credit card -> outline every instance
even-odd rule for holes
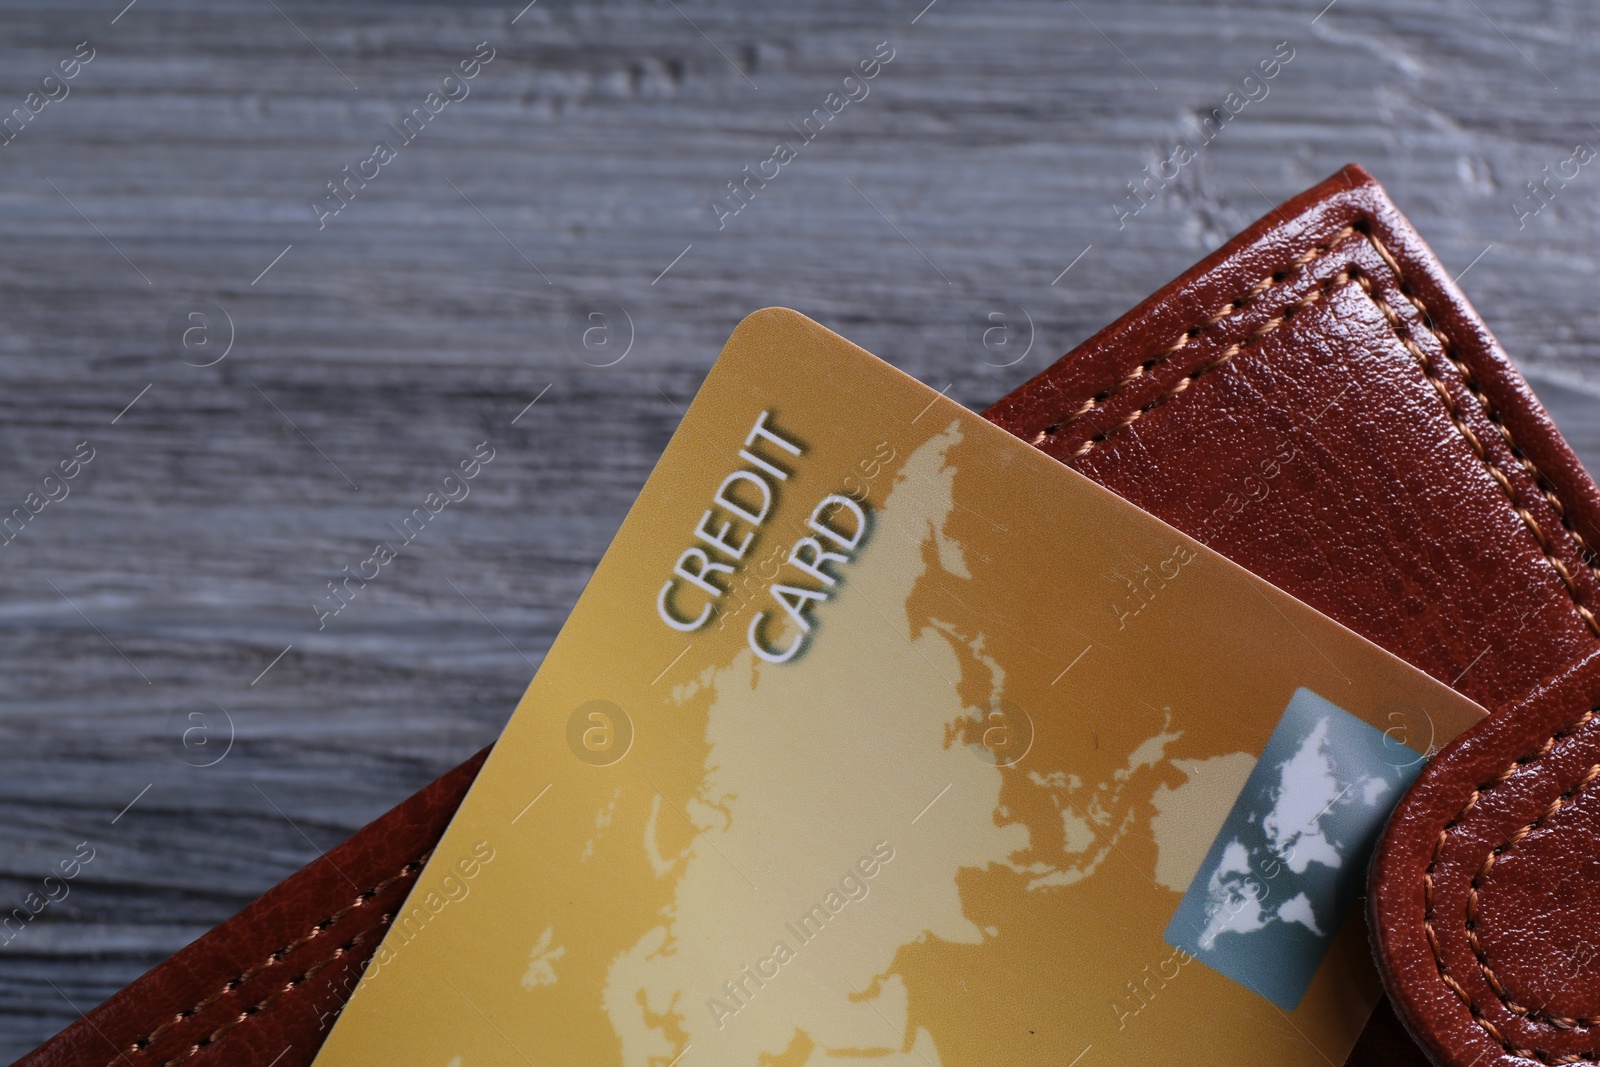
[[[1358,908],[1369,852],[1388,812],[1434,750],[1484,715],[1479,706],[795,311],[767,308],[736,328],[316,1059],[319,1067],[383,1064],[639,1067],[795,1067],[865,1060],[875,1065],[1072,1065],[1216,1062],[1269,1065],[1342,1063],[1381,993]],[[1289,494],[1316,475],[1292,437],[1261,469],[1239,471]]]

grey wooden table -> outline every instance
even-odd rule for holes
[[[23,1051],[496,735],[724,339],[743,314],[771,303],[797,307],[972,407],[997,398],[1284,197],[1354,160],[1374,171],[1438,251],[1591,463],[1600,461],[1594,277],[1600,165],[1567,164],[1579,144],[1598,144],[1600,11],[1579,1],[1348,0],[1242,4],[922,1],[715,5],[700,1],[312,3],[301,0],[43,0],[0,3],[0,262],[0,516],[47,500],[0,552],[0,912],[19,906],[84,842],[94,851],[68,893],[0,945],[0,1060]],[[375,581],[321,626],[314,604],[481,441],[496,457]],[[1248,102],[1148,206],[1126,217],[1126,183],[1144,176],[1234,91]],[[837,90],[855,97],[744,203],[725,198]],[[974,315],[1003,306],[1027,312],[1034,345],[1014,366],[972,341]],[[1266,82],[1245,82],[1260,61],[1292,54]],[[1578,170],[1539,201],[1525,183]],[[612,329],[582,344],[581,326],[599,310]],[[870,81],[843,79],[877,56]]]

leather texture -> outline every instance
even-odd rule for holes
[[[1600,661],[1599,652],[1576,663],[1512,708],[1491,717],[1441,753],[1398,806],[1374,862],[1368,904],[1381,968],[1401,1016],[1440,1063],[1451,1067],[1579,1063],[1600,1060],[1600,788]]]
[[[1370,176],[1354,165],[1284,205],[984,413],[986,417],[1495,711],[1515,704],[1564,667],[1598,650],[1600,579],[1587,561],[1591,544],[1600,544],[1600,495],[1531,393],[1437,261]],[[378,906],[344,913],[322,946],[344,946],[338,961],[266,998],[209,994],[349,904],[356,894],[331,868],[349,866],[354,882],[373,886],[420,863],[476,771],[471,763],[452,773],[161,966],[19,1065],[110,1064],[113,1043],[129,1066],[226,1063],[304,1067],[325,1037],[326,1006],[342,1004],[332,972],[358,973],[386,920]],[[1392,1012],[1380,1007],[1350,1062],[1364,1065],[1426,1062]],[[1508,883],[1497,904],[1506,918],[1503,952],[1540,920],[1531,898]],[[142,1048],[134,1038],[187,1011],[189,1015]],[[1401,1014],[1410,1029],[1435,1042],[1407,1002]],[[278,981],[306,970],[282,966]],[[1562,1005],[1583,1008],[1570,992]]]
[[[1494,714],[1432,763],[1386,834],[1369,903],[1381,969],[1401,1012],[1381,1006],[1349,1061],[1353,1064],[1425,1063],[1408,1029],[1438,1063],[1571,1062],[1600,1059],[1600,1023],[1599,818],[1584,822],[1582,787],[1600,776],[1600,723],[1567,744],[1565,762],[1547,760],[1548,780],[1522,775],[1498,788],[1501,801],[1528,794],[1507,834],[1529,835],[1514,863],[1464,873],[1430,900],[1451,915],[1455,956],[1437,956],[1430,941],[1447,935],[1421,903],[1442,873],[1429,868],[1434,843],[1476,792],[1600,701],[1600,687],[1547,715],[1542,681],[1596,652],[1598,491],[1442,267],[1368,175],[1353,166],[1278,210],[986,413],[991,419],[1481,703]],[[1594,887],[1554,902],[1561,879]]]
[[[1543,411],[1433,256],[1366,173],[1352,168],[1286,205],[985,413],[994,421],[1491,709],[1502,706],[1596,645],[1599,581],[1585,559],[1587,544],[1600,542],[1600,495]]]

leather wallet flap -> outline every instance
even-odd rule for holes
[[[1369,909],[1374,939],[1390,993],[1402,1017],[1441,1062],[1457,1067],[1472,1065],[1591,1062],[1600,1059],[1600,765],[1600,653],[1595,653],[1457,740],[1426,769],[1395,811],[1373,865]]]
[[[1365,171],[1352,166],[1269,216],[986,413],[996,422],[1492,709],[1518,697],[1562,665],[1596,647],[1600,590],[1588,545],[1600,542],[1596,489],[1530,392],[1427,248]]]

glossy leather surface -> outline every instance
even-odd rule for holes
[[[1562,667],[1599,648],[1600,581],[1586,562],[1586,544],[1600,544],[1600,494],[1445,272],[1368,175],[1353,166],[1283,206],[986,412],[985,416],[1477,700],[1492,711],[1513,704]],[[278,941],[286,943],[348,903],[352,888],[326,868],[359,867],[358,884],[372,885],[415,864],[439,835],[475,770],[469,763],[319,861],[89,1015],[135,1067],[191,1062],[308,1065],[326,1031],[317,1004],[338,1006],[319,970],[191,1053],[176,1034],[211,1034],[238,1014],[245,999],[228,994],[166,1032],[159,1048],[135,1049],[129,1036],[161,1025]],[[1392,1014],[1382,1008],[1350,1061],[1365,1064],[1423,1062]],[[74,1063],[108,1067],[112,1048],[81,1023],[23,1062],[30,1067]],[[1507,955],[1539,916],[1509,880],[1496,895]],[[340,918],[341,965],[357,971],[376,941],[352,912]],[[376,935],[382,913],[373,907],[358,914]]]
[[[1483,723],[1440,754],[1397,808],[1373,866],[1368,906],[1387,984],[1401,1016],[1441,1063],[1454,1067],[1595,1062],[1600,1056],[1600,786],[1600,655],[1596,653],[1537,689],[1528,699]]]
[[[988,417],[1493,710],[1520,695],[1561,666],[1594,647],[1600,584],[1584,559],[1584,543],[1596,540],[1597,492],[1536,401],[1429,252],[1370,179],[1354,168],[1297,199],[987,412]]]
[[[1437,964],[1417,906],[1432,873],[1414,850],[1431,846],[1480,785],[1543,744],[1551,716],[1523,699],[1545,679],[1595,652],[1600,589],[1589,546],[1597,543],[1597,489],[1435,258],[1364,172],[1351,168],[1279,210],[986,413],[990,418],[1478,701],[1495,714],[1429,767],[1389,832],[1371,907],[1382,969],[1401,1012],[1380,1006],[1350,1063],[1426,1063],[1406,1029],[1418,1035],[1436,1060],[1458,1067],[1494,1062],[1568,1062],[1566,1054],[1598,1051],[1600,1013],[1600,789],[1583,790],[1600,776],[1600,725],[1571,739],[1546,779],[1519,777],[1498,789],[1501,800],[1528,789],[1516,825],[1487,831],[1528,835],[1501,864],[1462,873],[1433,904],[1454,909],[1457,956]],[[1463,997],[1453,980],[1468,964],[1483,988]],[[1482,1027],[1484,991],[1522,996],[1489,998],[1502,1017]],[[1591,705],[1578,698],[1559,715],[1582,715]]]

